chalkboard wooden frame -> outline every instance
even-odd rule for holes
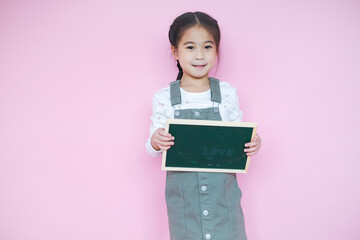
[[[175,134],[174,145],[167,151],[163,151],[162,160],[162,170],[171,171],[185,171],[208,172],[246,173],[248,172],[250,161],[250,157],[243,153],[244,144],[251,141],[255,136],[257,127],[257,123],[249,122],[228,122],[224,121],[202,120],[176,119],[167,119],[165,130],[173,135],[172,130],[178,129],[177,132],[184,130],[186,133],[186,139],[194,140],[191,135],[195,134],[194,138],[199,138],[199,134],[196,136],[196,132],[203,131],[210,134],[212,140],[209,140],[209,144],[214,144],[213,137],[217,138],[224,142],[226,136],[222,137],[218,132],[227,132],[232,135],[231,144],[236,144],[236,150],[234,151],[230,148],[217,148],[219,150],[219,154],[217,153],[216,147],[208,147],[209,151],[205,154],[207,147],[202,146],[203,151],[201,150],[194,152],[201,152],[205,156],[206,160],[210,159],[211,164],[206,163],[212,167],[205,165],[192,167],[188,165],[184,166],[183,164],[188,158],[181,159],[185,154],[178,152],[181,150],[176,150],[175,145],[179,149],[181,142]],[[227,158],[232,158],[233,152],[236,152],[237,156],[237,160],[225,160],[221,163],[223,156],[225,150],[227,149],[230,157]],[[217,155],[222,155],[217,158],[217,167],[215,166],[212,156],[207,157],[208,153],[214,153],[214,148]],[[194,162],[194,164],[204,164],[205,159],[200,163]],[[228,166],[224,166],[226,161],[228,161]],[[179,164],[178,158],[183,162]],[[202,138],[201,141],[208,141]],[[177,151],[176,156],[173,151]],[[172,159],[177,158],[177,161]],[[238,139],[236,134],[240,137]],[[209,128],[203,128],[205,127],[211,127]],[[182,140],[185,142],[188,140]]]

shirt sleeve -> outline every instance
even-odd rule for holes
[[[154,132],[159,128],[164,128],[165,126],[165,121],[167,117],[168,111],[167,109],[169,104],[168,105],[167,100],[164,96],[160,90],[159,92],[155,94],[152,101],[153,109],[152,115],[151,118],[150,135],[145,145],[147,151],[151,156],[156,157],[160,156],[162,152],[162,150],[157,151],[152,147],[150,139]]]
[[[244,112],[240,110],[239,102],[236,88],[233,88],[233,90],[231,96],[231,100],[230,102],[232,103],[230,107],[229,116],[229,120],[232,121],[242,121],[243,113]]]

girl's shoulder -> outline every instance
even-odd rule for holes
[[[162,88],[155,93],[154,95],[154,99],[159,100],[166,101],[170,101],[170,86],[168,86],[163,88]]]
[[[219,81],[220,87],[220,88],[222,95],[226,96],[227,95],[236,95],[236,90],[237,92],[236,88],[231,85],[227,82],[223,81]]]
[[[227,82],[225,81],[219,81],[220,87],[226,89],[235,89],[235,87],[234,87]]]

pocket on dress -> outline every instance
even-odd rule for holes
[[[166,186],[165,192],[165,196],[167,207],[167,211],[169,223],[169,227],[170,235],[182,235],[186,233],[185,224],[185,214],[183,194],[182,184],[178,183],[167,183]]]
[[[237,230],[244,227],[244,218],[242,209],[240,203],[242,195],[241,191],[236,180],[236,176],[226,179],[226,187],[225,192],[229,218],[230,222],[230,229],[233,230]]]

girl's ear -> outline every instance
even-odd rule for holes
[[[177,49],[173,46],[171,46],[171,51],[173,56],[177,61],[178,59],[178,53]]]

